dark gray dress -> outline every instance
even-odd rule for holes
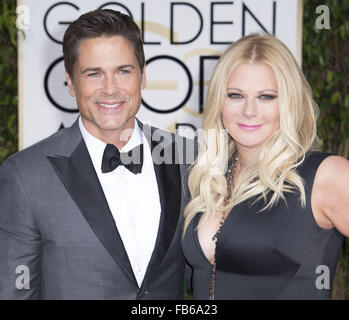
[[[319,227],[314,218],[310,203],[313,183],[318,166],[330,154],[314,152],[309,154],[298,171],[305,183],[306,201],[306,207],[302,209],[297,194],[287,194],[287,205],[282,201],[268,211],[258,212],[265,204],[261,201],[251,206],[254,199],[242,202],[232,209],[223,226],[216,245],[216,282],[215,299],[329,299],[330,289],[326,289],[326,282],[325,277],[329,274],[331,283],[336,267],[343,237],[336,229],[329,230]],[[183,238],[182,245],[187,262],[192,269],[192,286],[195,299],[208,299],[211,273],[211,265],[205,256],[199,244],[196,227],[201,214],[199,213],[191,221]]]

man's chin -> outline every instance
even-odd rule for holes
[[[133,131],[134,127],[134,122],[131,122],[131,124],[130,121],[121,123],[120,122],[116,123],[106,123],[98,125],[99,129],[107,133],[118,132],[128,131],[131,130],[131,132]]]

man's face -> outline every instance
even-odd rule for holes
[[[105,137],[110,137],[115,133],[120,134],[125,130],[134,128],[134,117],[139,109],[141,102],[141,91],[145,86],[145,74],[144,70],[140,70],[140,66],[128,40],[120,36],[113,36],[111,37],[102,37],[83,40],[80,44],[79,53],[73,71],[73,78],[72,80],[66,72],[66,77],[68,84],[70,94],[76,97],[77,104],[85,127],[91,134],[103,141]]]

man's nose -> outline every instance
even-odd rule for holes
[[[118,92],[119,88],[118,82],[117,79],[113,76],[106,76],[104,80],[103,89],[104,92],[109,95],[113,95],[114,93]]]

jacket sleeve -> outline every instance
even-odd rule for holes
[[[40,299],[41,250],[42,244],[40,234],[35,224],[30,198],[28,196],[28,190],[25,189],[15,163],[11,157],[0,166],[0,299]]]

